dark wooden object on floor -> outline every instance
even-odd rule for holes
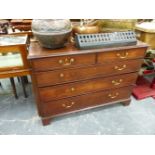
[[[139,42],[138,41],[137,45],[131,46],[118,47],[87,50],[80,50],[70,44],[63,48],[54,50],[43,48],[36,42],[32,42],[30,46],[29,54],[28,58],[30,61],[32,69],[32,74],[33,86],[36,98],[37,105],[39,114],[42,119],[43,126],[50,123],[50,119],[56,116],[62,115],[88,109],[116,103],[121,103],[126,106],[130,104],[130,98],[133,86],[137,78],[139,70],[147,48],[146,44]]]

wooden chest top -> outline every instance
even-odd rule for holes
[[[77,48],[73,45],[71,44],[67,44],[64,48],[56,49],[50,49],[41,47],[38,42],[35,42],[31,43],[30,47],[29,48],[29,52],[28,59],[30,59],[40,58],[47,57],[60,56],[67,55],[82,54],[93,53],[104,52],[111,51],[115,51],[128,49],[143,48],[147,47],[149,46],[145,43],[138,41],[137,45],[129,46],[115,47],[103,48],[95,49],[81,50]]]

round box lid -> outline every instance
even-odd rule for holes
[[[155,22],[143,22],[145,23],[137,24],[135,28],[137,29],[135,30],[139,30],[145,32],[151,33],[155,33]]]

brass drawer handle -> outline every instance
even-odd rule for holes
[[[115,95],[109,94],[108,93],[108,97],[110,97],[112,99],[116,98],[119,94],[120,93],[115,93]]]
[[[74,58],[69,58],[71,59],[65,58],[65,60],[60,59],[59,62],[59,64],[66,66],[68,66],[72,64],[75,60]]]
[[[66,108],[70,108],[76,103],[72,101],[69,105],[65,104],[66,103],[62,104],[62,107]]]
[[[62,78],[64,77],[64,74],[62,73],[61,72],[59,76]]]
[[[113,80],[112,79],[112,84],[116,85],[120,85],[123,80],[121,79],[117,80],[119,81]]]
[[[126,57],[130,54],[127,52],[126,52],[123,54],[118,53],[116,54],[119,58],[123,59],[128,58]]]
[[[128,66],[124,65],[122,67],[116,66],[115,65],[114,69],[119,71],[123,70]]]

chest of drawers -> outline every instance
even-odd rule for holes
[[[122,103],[125,105],[129,105],[130,101],[130,96],[140,68],[147,48],[146,44],[139,42],[135,46],[131,46],[111,48],[96,49],[86,50],[78,50],[73,46],[68,44],[66,47],[59,49],[52,50],[43,48],[36,42],[30,44],[29,54],[28,58],[30,62],[32,71],[32,75],[33,87],[36,99],[38,113],[42,119],[43,126],[49,124],[51,118],[57,116],[97,107],[110,104],[118,103]]]

